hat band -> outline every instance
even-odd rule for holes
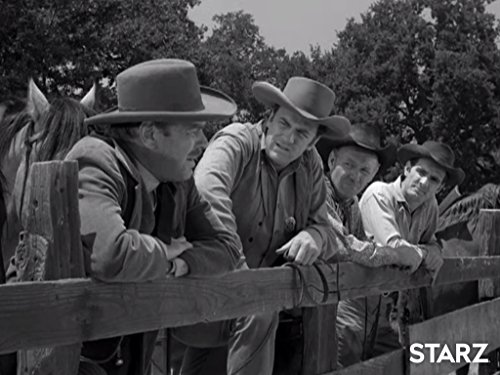
[[[174,106],[171,108],[160,107],[162,108],[152,107],[146,108],[140,107],[120,106],[120,105],[117,107],[120,112],[197,112],[202,111],[205,109],[204,105],[187,108],[184,105],[181,109],[177,106]]]

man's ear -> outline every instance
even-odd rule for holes
[[[336,150],[332,149],[329,154],[328,159],[328,167],[330,171],[333,171],[334,167],[335,157],[335,151]]]
[[[411,165],[410,161],[407,161],[405,164],[403,171],[403,173],[405,177],[409,174],[411,169]]]
[[[156,135],[157,130],[154,125],[150,122],[148,121],[144,121],[146,122],[142,122],[139,128],[139,135],[141,143],[150,149],[156,149],[157,145],[157,133]]]

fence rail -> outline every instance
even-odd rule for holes
[[[43,346],[65,345],[82,341],[207,321],[214,321],[252,314],[274,311],[300,306],[315,306],[322,299],[322,293],[310,288],[314,302],[304,297],[300,302],[301,284],[294,269],[283,267],[278,269],[274,268],[238,271],[217,277],[168,279],[163,281],[144,283],[102,283],[86,279],[70,279],[53,281],[29,282],[0,286],[0,353]],[[370,269],[350,263],[340,263],[334,267],[320,266],[326,277],[330,292],[327,304],[335,303],[342,299],[373,295],[388,291],[413,288],[432,285],[430,275],[422,269],[411,276],[393,269]],[[500,268],[500,256],[488,257],[447,259],[434,285],[440,285],[496,277]],[[323,286],[317,271],[310,267],[302,267],[306,283],[321,291]]]

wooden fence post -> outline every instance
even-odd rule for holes
[[[476,237],[474,240],[480,244],[480,256],[489,255],[500,255],[500,209],[484,209],[480,211],[476,232]],[[500,278],[495,279],[487,279],[479,280],[478,289],[478,293],[480,301],[494,298],[500,296]],[[500,351],[495,349],[488,356],[490,363],[479,366],[479,375],[491,374],[497,370],[498,366]]]
[[[24,246],[18,246],[16,253],[16,261],[19,281],[32,281],[51,280],[80,277],[84,276],[84,268],[80,237],[80,222],[78,206],[78,165],[76,161],[50,161],[31,165],[30,182],[27,186],[25,205],[23,211],[23,220],[25,231],[23,240]],[[81,344],[74,344],[69,346],[50,348],[42,348],[34,350],[22,350],[18,352],[18,375],[36,374],[41,375],[77,375]]]
[[[302,309],[303,329],[303,359],[301,375],[317,375],[322,374],[336,370],[337,366],[336,314],[338,309],[336,304],[332,304]]]

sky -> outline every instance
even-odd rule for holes
[[[348,19],[353,17],[359,21],[361,13],[366,12],[374,0],[202,0],[201,4],[190,11],[189,15],[193,21],[199,25],[203,24],[212,27],[212,15],[241,10],[254,16],[255,23],[259,26],[261,34],[269,45],[279,48],[284,48],[290,53],[298,50],[308,53],[311,45],[318,45],[323,48],[329,49],[336,40],[336,31],[343,30]],[[488,7],[488,11],[500,18],[500,0],[496,1]]]

